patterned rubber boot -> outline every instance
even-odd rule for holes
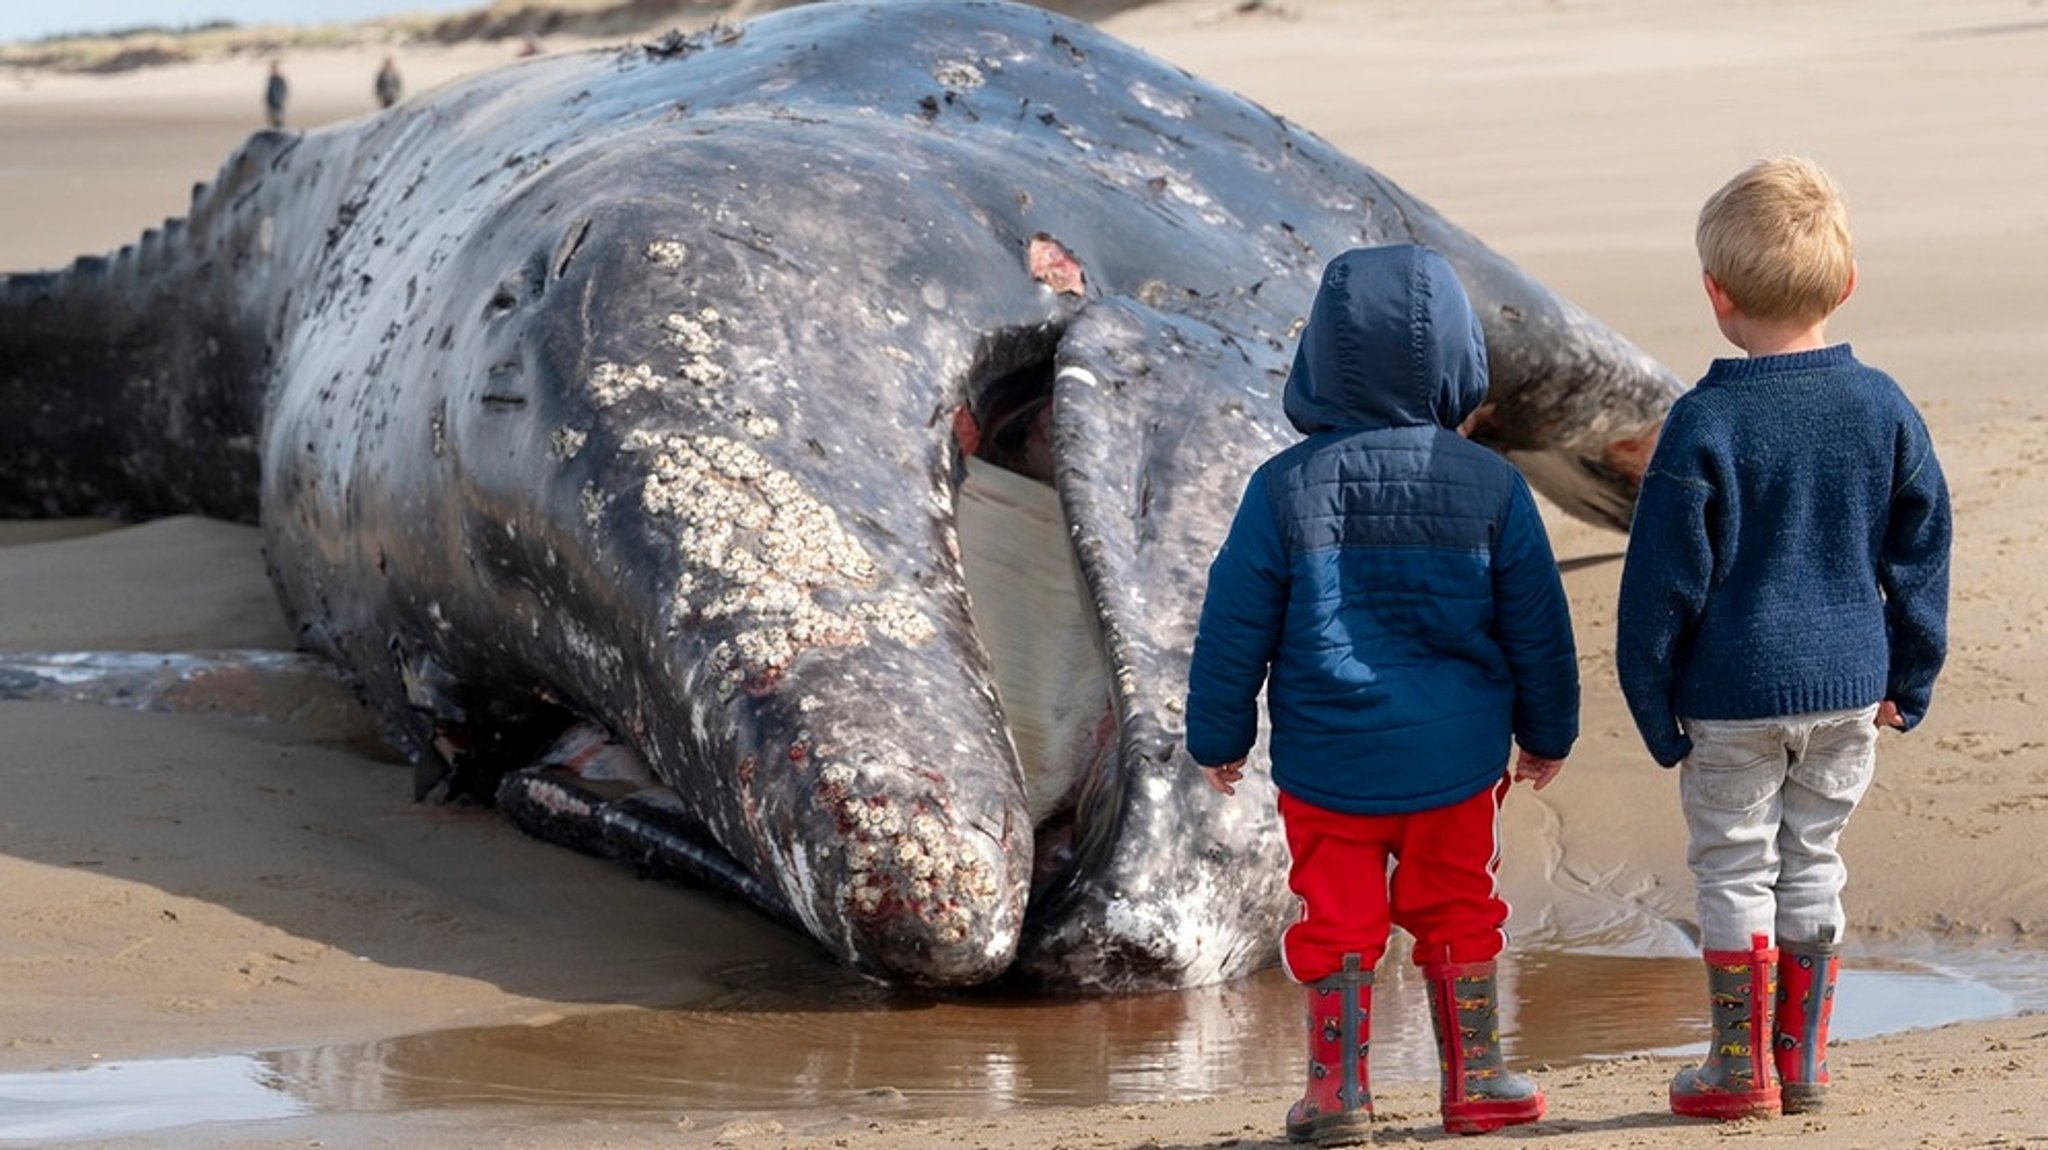
[[[1373,1112],[1368,1073],[1368,1060],[1373,972],[1362,969],[1360,955],[1345,955],[1343,969],[1306,987],[1309,1064],[1305,1096],[1291,1107],[1285,1120],[1289,1140],[1327,1147],[1353,1145],[1370,1141]]]
[[[1714,1032],[1703,1065],[1680,1071],[1670,1087],[1670,1107],[1676,1115],[1727,1120],[1778,1113],[1782,1103],[1766,1041],[1766,1012],[1774,1002],[1778,954],[1764,934],[1755,934],[1749,951],[1705,951]]]
[[[1828,927],[1818,942],[1810,944],[1783,943],[1778,968],[1779,981],[1773,1030],[1775,1067],[1780,1080],[1783,1111],[1790,1115],[1823,1109],[1830,1084],[1826,1048],[1839,971],[1834,927]]]
[[[1477,1134],[1536,1121],[1545,1114],[1545,1098],[1534,1081],[1505,1069],[1499,1045],[1497,965],[1491,961],[1461,964],[1443,963],[1426,965],[1424,969],[1440,1057],[1441,1105],[1445,1131],[1458,1134]]]

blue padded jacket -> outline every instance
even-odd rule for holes
[[[1563,758],[1577,736],[1579,680],[1567,601],[1543,524],[1526,483],[1507,461],[1453,431],[1483,402],[1488,384],[1483,334],[1452,268],[1432,250],[1402,245],[1344,252],[1326,267],[1285,388],[1285,411],[1306,439],[1269,459],[1251,478],[1226,540],[1213,562],[1193,652],[1187,706],[1187,747],[1198,762],[1212,767],[1247,757],[1257,737],[1259,691],[1266,690],[1272,775],[1282,791],[1327,809],[1364,814],[1407,813],[1460,802],[1500,779],[1515,741],[1537,756]]]

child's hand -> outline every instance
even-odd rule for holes
[[[1564,764],[1563,759],[1543,759],[1522,749],[1518,756],[1513,776],[1515,782],[1530,781],[1534,790],[1541,791],[1558,775]]]
[[[1242,780],[1244,759],[1240,759],[1233,762],[1214,767],[1202,767],[1201,773],[1204,780],[1211,788],[1225,795],[1234,795],[1236,784]]]
[[[1880,703],[1874,722],[1880,728],[1887,728],[1897,730],[1905,730],[1905,725],[1896,705],[1893,701],[1887,699]]]

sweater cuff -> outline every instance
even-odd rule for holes
[[[1693,748],[1692,739],[1682,734],[1674,734],[1671,738],[1659,740],[1649,747],[1652,756],[1659,766],[1669,769],[1678,766],[1691,752]]]
[[[1928,692],[1905,689],[1894,689],[1887,692],[1887,696],[1896,708],[1902,725],[1899,729],[1903,731],[1910,731],[1923,720],[1930,704]]]

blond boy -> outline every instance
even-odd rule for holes
[[[1648,752],[1661,766],[1678,766],[1715,1032],[1704,1064],[1681,1072],[1670,1090],[1675,1113],[1720,1118],[1819,1108],[1829,1083],[1824,1051],[1843,931],[1841,833],[1873,776],[1878,728],[1910,729],[1924,717],[1944,655],[1951,524],[1946,485],[1924,422],[1893,380],[1825,337],[1826,322],[1857,284],[1847,211],[1831,178],[1810,160],[1780,156],[1751,165],[1706,200],[1696,232],[1706,294],[1720,330],[1746,357],[1718,359],[1671,411],[1648,470],[1632,526],[1618,604],[1618,673]]]

